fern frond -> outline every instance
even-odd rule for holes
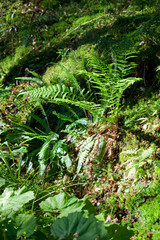
[[[67,97],[71,97],[73,100],[76,95],[77,95],[76,92],[74,94],[74,88],[72,87],[68,87],[64,85],[57,84],[55,85],[45,86],[33,89],[19,93],[19,95],[26,95],[32,97],[30,98],[39,99],[45,99],[43,100],[53,99],[57,97],[64,99]]]
[[[121,99],[124,92],[128,87],[137,81],[138,81],[142,80],[140,79],[142,78],[130,77],[134,70],[136,66],[136,63],[127,61],[135,57],[134,53],[130,52],[125,52],[120,54],[117,56],[114,52],[112,55],[113,63],[110,64],[106,66],[105,65],[100,59],[95,58],[89,59],[89,66],[92,67],[92,72],[85,72],[88,77],[92,89],[95,89],[95,95],[97,95],[98,99],[101,104],[101,108],[102,107],[106,109],[111,113],[109,114],[114,114],[116,115],[119,108]]]
[[[8,87],[9,88],[2,89],[0,85],[0,98],[4,97],[8,95],[9,95],[9,91],[12,89]]]
[[[83,101],[79,100],[80,101],[74,101],[69,99],[55,98],[54,100],[50,100],[50,102],[55,103],[59,105],[63,105],[64,103],[74,105],[79,107],[90,112],[92,115],[97,116],[97,115],[101,118],[103,118],[103,113],[104,109],[102,108],[100,104],[95,104],[97,103],[87,101]]]
[[[78,175],[80,171],[83,165],[83,164],[88,156],[89,154],[92,150],[95,140],[95,135],[91,135],[93,136],[88,137],[83,143],[81,146],[79,153],[77,157],[78,161],[77,172]]]
[[[50,144],[55,142],[56,140],[57,142],[58,136],[56,133],[53,133],[47,137],[46,140],[42,146],[40,151],[38,155],[39,155],[39,159],[42,159],[40,160],[44,159],[45,161],[47,154],[47,150],[49,153],[48,149],[49,151],[49,146]]]
[[[40,167],[40,175],[43,175],[47,165],[47,160],[49,159],[50,155],[50,148],[49,150],[50,145],[56,141],[57,141],[58,137],[58,135],[54,133],[52,133],[52,134],[48,136],[46,140],[42,146],[38,154],[38,159]]]
[[[34,118],[37,122],[39,122],[42,127],[48,132],[50,131],[50,128],[48,124],[48,120],[47,122],[45,117],[45,119],[41,119],[39,116],[32,113],[29,114],[29,115]]]
[[[42,82],[38,79],[34,77],[18,77],[14,79],[24,81],[30,81],[34,82],[39,86],[41,86]]]
[[[63,114],[58,113],[55,111],[53,111],[54,116],[55,115],[62,120],[72,122],[74,122],[73,118],[70,117]]]
[[[37,73],[29,70],[27,71],[32,74],[32,75],[38,79],[39,79],[44,83],[43,77]]]
[[[29,96],[35,100],[42,100],[54,103],[59,105],[63,105],[68,107],[72,112],[70,105],[73,105],[88,111],[94,116],[98,116],[100,120],[104,119],[107,120],[104,115],[104,112],[108,111],[112,115],[117,117],[118,112],[120,107],[120,103],[122,96],[124,92],[129,86],[137,81],[141,80],[140,78],[132,77],[131,76],[136,65],[134,62],[130,62],[129,60],[134,57],[134,53],[130,52],[125,52],[118,55],[118,57],[114,52],[112,55],[113,63],[107,65],[100,59],[94,56],[94,57],[89,59],[88,67],[92,68],[90,72],[85,71],[88,80],[89,90],[87,93],[85,89],[81,89],[80,85],[74,75],[69,72],[67,68],[63,67],[66,73],[72,81],[74,87],[69,87],[63,84],[58,84],[40,87],[23,92],[18,95],[25,95]],[[94,97],[91,101],[91,93],[94,92]]]
[[[36,83],[40,86],[43,84],[46,84],[44,80],[41,75],[38,74],[34,72],[28,70],[28,72],[32,74],[34,77],[19,77],[15,78],[15,79],[23,81],[32,81]]]
[[[69,105],[69,104],[77,106],[81,108],[90,112],[91,114],[96,115],[102,116],[103,114],[103,109],[100,104],[96,104],[96,103],[85,100],[82,100],[89,98],[88,93],[84,94],[85,89],[83,89],[82,88],[81,93],[77,92],[73,87],[68,87],[64,85],[56,84],[57,85],[47,86],[41,87],[27,91],[20,93],[19,95],[23,94],[31,97],[34,99],[41,99],[46,100],[50,102],[55,103],[59,105],[63,105],[65,104]]]

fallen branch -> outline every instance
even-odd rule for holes
[[[81,24],[65,35],[62,39],[62,40],[72,33],[73,32],[81,27],[86,25],[92,22],[104,17],[109,16],[109,14],[104,14],[106,15],[103,15],[93,19]]]

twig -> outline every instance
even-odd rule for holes
[[[57,190],[55,190],[45,195],[34,201],[34,203],[35,203],[47,197],[48,196],[49,196],[53,193],[57,192]],[[82,185],[85,183],[78,183],[76,184],[72,184],[64,187],[61,189],[72,187],[78,185]]]
[[[65,35],[62,39],[62,40],[72,33],[73,32],[83,26],[87,25],[89,23],[97,20],[104,17],[108,16],[110,15],[107,14],[103,15],[93,19],[81,24]]]

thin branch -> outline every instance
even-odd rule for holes
[[[65,35],[62,39],[62,40],[72,33],[73,32],[80,28],[81,27],[86,25],[92,22],[104,17],[109,16],[109,14],[104,14],[106,15],[103,15],[88,21],[82,24],[81,24]]]

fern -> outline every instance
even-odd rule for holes
[[[10,93],[10,89],[12,88],[8,87],[5,87],[5,89],[2,88],[2,86],[0,86],[0,98],[3,98],[9,95]]]
[[[40,175],[43,175],[45,171],[47,164],[47,162],[50,157],[50,145],[56,142],[58,138],[58,135],[54,133],[52,133],[52,134],[48,136],[45,142],[42,146],[38,154],[38,158],[40,167]]]
[[[64,121],[68,121],[73,123],[74,122],[73,118],[70,117],[63,114],[58,113],[55,111],[53,111],[54,116],[55,115],[60,119]]]
[[[15,78],[16,80],[27,81],[31,81],[37,83],[37,85],[42,86],[42,84],[45,85],[47,84],[42,77],[42,76],[37,73],[33,72],[28,70],[29,74],[30,73],[35,77],[19,77]]]
[[[121,99],[124,92],[128,87],[136,82],[141,80],[141,78],[131,77],[130,76],[133,72],[133,71],[136,66],[137,65],[133,62],[129,62],[127,61],[135,57],[132,52],[131,52],[123,54],[122,52],[118,57],[114,54],[112,57],[114,62],[113,63],[108,65],[109,66],[105,66],[104,62],[99,59],[95,58],[92,57],[89,61],[88,65],[91,69],[92,67],[92,72],[85,72],[85,73],[89,78],[88,82],[90,82],[93,89],[97,89],[95,95],[99,97],[98,98],[101,104],[101,106],[111,114],[117,116],[119,109]]]
[[[86,89],[81,89],[81,88],[76,79],[65,67],[63,67],[67,75],[69,76],[73,83],[74,87],[69,87],[63,84],[62,85],[58,84],[47,86],[40,87],[23,92],[18,95],[23,94],[29,96],[34,99],[39,101],[40,100],[48,101],[60,105],[64,105],[70,107],[70,105],[78,106],[78,107],[88,111],[94,116],[99,118],[100,121],[116,121],[120,107],[120,103],[124,92],[128,87],[136,82],[141,80],[141,78],[131,77],[131,75],[136,65],[134,62],[128,62],[136,56],[131,52],[127,53],[121,53],[117,58],[117,54],[112,54],[113,63],[106,66],[104,62],[97,58],[92,57],[91,59],[88,59],[88,65],[92,70],[92,72],[83,71],[88,77],[88,82],[90,87],[90,91],[86,93]],[[110,117],[106,119],[105,115],[106,109],[110,116]],[[95,98],[91,97],[92,90],[94,92]]]
[[[56,84],[57,85],[53,85],[40,87],[23,92],[22,92],[18,95],[25,95],[29,96],[33,98],[40,99],[48,100],[51,99],[56,99],[54,98],[58,97],[63,99],[67,97],[72,97],[73,100],[76,95],[76,91],[74,94],[74,88],[72,87],[68,87],[64,85]]]
[[[49,101],[55,103],[59,105],[68,104],[74,105],[89,111],[89,112],[95,116],[99,116],[99,118],[104,119],[103,114],[103,109],[100,104],[97,104],[93,102],[83,101],[77,100],[79,101],[75,101],[68,99],[54,98],[56,99]]]
[[[88,93],[84,94],[85,89],[82,89],[81,92],[77,92],[73,87],[68,87],[64,85],[57,84],[55,85],[49,86],[45,86],[33,89],[21,93],[18,95],[22,95],[23,94],[29,96],[34,99],[43,100],[47,100],[50,102],[55,103],[59,105],[66,105],[64,104],[70,105],[74,105],[89,111],[91,114],[100,116],[101,118],[103,114],[103,109],[102,109],[100,104],[96,104],[96,103],[85,100],[84,101],[85,98],[88,99]]]

